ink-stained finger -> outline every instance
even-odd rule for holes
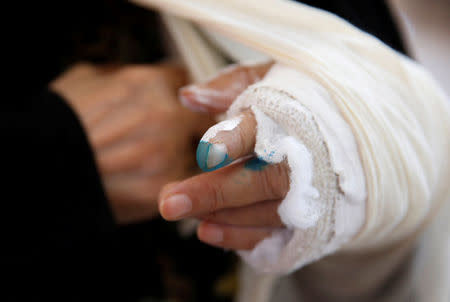
[[[226,120],[219,123],[210,128],[203,136],[197,148],[197,162],[200,168],[204,171],[212,171],[227,165],[236,159],[249,155],[253,153],[256,137],[256,121],[252,111],[248,110],[241,115],[230,120]]]
[[[246,162],[231,165],[213,172],[205,173],[195,176],[183,181],[170,189],[164,188],[161,193],[159,203],[160,214],[167,220],[177,220],[186,217],[194,217],[225,209],[240,207],[268,200],[276,200],[284,198],[289,188],[289,169],[286,163],[271,165],[255,159]]]
[[[200,240],[208,244],[219,247],[236,250],[251,250],[262,240],[270,236],[275,229],[271,228],[264,228],[244,227],[216,224],[205,222],[201,222],[197,229],[197,235]]]

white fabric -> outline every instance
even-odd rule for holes
[[[296,159],[300,162],[309,154],[313,157],[312,186],[318,190],[320,198],[306,194],[311,200],[298,200],[300,205],[320,204],[324,206],[318,219],[305,219],[299,224],[289,217],[281,217],[297,229],[292,233],[277,237],[280,259],[256,264],[262,270],[287,271],[320,257],[343,244],[342,251],[379,249],[397,243],[418,233],[443,203],[449,202],[450,192],[450,111],[447,97],[426,71],[409,59],[396,53],[374,38],[360,31],[334,15],[293,2],[277,0],[136,0],[134,1],[190,20],[205,28],[209,33],[214,32],[266,55],[289,69],[296,70],[298,77],[305,77],[306,88],[310,84],[317,87],[315,99],[329,106],[326,111],[316,111],[301,95],[293,97],[306,111],[289,125],[289,111],[281,111],[277,114],[267,108],[267,102],[261,101],[266,93],[260,94],[252,87],[243,94],[255,112],[262,111],[259,120],[270,118],[290,137],[297,139],[297,146],[304,145],[308,150]],[[343,224],[344,234],[335,246],[327,241],[332,219],[321,221],[331,213],[333,199],[344,208],[342,215],[333,215],[345,222],[349,216],[359,218],[345,208],[358,212],[362,206],[357,197],[363,196],[361,187],[343,184],[355,184],[358,158],[348,156],[355,166],[356,171],[347,170],[349,162],[342,161],[335,155],[342,151],[352,150],[353,138],[341,140],[325,129],[331,130],[317,122],[318,130],[310,134],[317,139],[324,141],[330,152],[326,157],[331,165],[321,171],[315,150],[303,140],[305,115],[312,114],[306,121],[325,121],[331,125],[338,122],[335,118],[327,119],[334,112],[338,112],[345,125],[351,130],[363,170],[366,190],[364,221],[357,234],[352,237],[359,223]],[[314,244],[306,254],[302,247],[301,238],[295,240],[299,232],[311,232],[315,234]],[[314,183],[314,179],[325,180],[330,192]],[[328,183],[330,171],[336,174],[336,183]],[[241,108],[236,104],[229,113],[232,117]],[[293,164],[297,155],[288,155],[288,163]],[[278,87],[274,85],[271,89],[285,91],[292,87]],[[281,72],[278,80],[281,84],[286,74]],[[355,190],[355,197],[342,189]],[[269,78],[276,82],[278,75]],[[258,146],[264,142],[258,137]],[[246,102],[241,94],[240,103]],[[323,200],[329,193],[332,198]],[[343,177],[348,171],[350,178]],[[354,197],[355,203],[347,202]],[[262,257],[256,262],[268,259]]]
[[[266,54],[278,61],[305,74],[327,90],[342,115],[352,130],[357,142],[366,178],[368,195],[365,226],[348,247],[369,248],[391,243],[413,233],[431,212],[448,197],[450,125],[449,107],[444,94],[427,73],[412,61],[396,53],[371,36],[364,33],[334,15],[302,5],[286,1],[267,0],[249,1],[217,1],[137,0],[144,5],[151,5],[168,12],[184,17]]]
[[[203,39],[195,28],[187,21],[167,15],[163,15],[162,19],[166,26],[166,28],[170,35],[178,51],[177,55],[181,56],[189,71],[192,78],[197,81],[202,81],[217,73],[217,71],[226,65],[225,59],[215,52],[213,48],[207,43]]]
[[[244,259],[257,269],[270,272],[286,272],[291,271],[338,249],[359,231],[364,221],[366,193],[364,175],[355,140],[349,127],[340,115],[328,92],[306,75],[277,63],[268,73],[263,80],[253,85],[237,98],[228,112],[228,116],[234,116],[245,108],[252,108],[258,124],[255,151],[260,158],[272,163],[279,163],[286,157],[291,170],[291,178],[290,190],[277,211],[283,222],[290,230],[279,232],[262,242],[251,252],[240,252]]]
[[[450,2],[446,0],[391,0],[388,1],[400,27],[403,39],[407,44],[409,52],[434,75],[448,95],[450,94],[450,62],[449,58],[450,50]],[[447,204],[433,220],[433,222],[421,237],[419,249],[413,265],[414,271],[412,278],[419,301],[435,301],[446,302],[450,301],[450,203]]]

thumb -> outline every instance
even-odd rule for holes
[[[180,99],[183,105],[194,111],[208,112],[215,114],[225,112],[236,98],[250,85],[262,79],[273,64],[273,62],[251,65],[234,65],[225,69],[212,79],[204,83],[194,84],[186,86],[180,89],[179,94]]]

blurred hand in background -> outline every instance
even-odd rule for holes
[[[177,98],[178,88],[186,84],[187,78],[185,71],[178,67],[169,65],[98,66],[87,64],[79,64],[71,68],[50,84],[50,88],[64,97],[77,113],[85,128],[94,151],[101,177],[114,214],[119,223],[128,223],[150,218],[158,214],[157,199],[160,188],[166,183],[191,175],[195,166],[194,145],[195,137],[202,134],[212,123],[208,115],[196,113],[182,107]]]

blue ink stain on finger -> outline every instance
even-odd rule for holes
[[[257,157],[252,159],[247,162],[246,163],[244,167],[247,169],[255,171],[262,171],[269,163]]]
[[[212,148],[214,144],[204,141],[200,141],[200,142],[197,148],[196,158],[198,166],[204,171],[207,172],[216,170],[227,165],[232,162],[232,158],[227,155],[229,154],[224,154],[223,160],[217,164],[211,167],[208,166],[208,159],[213,148]]]

